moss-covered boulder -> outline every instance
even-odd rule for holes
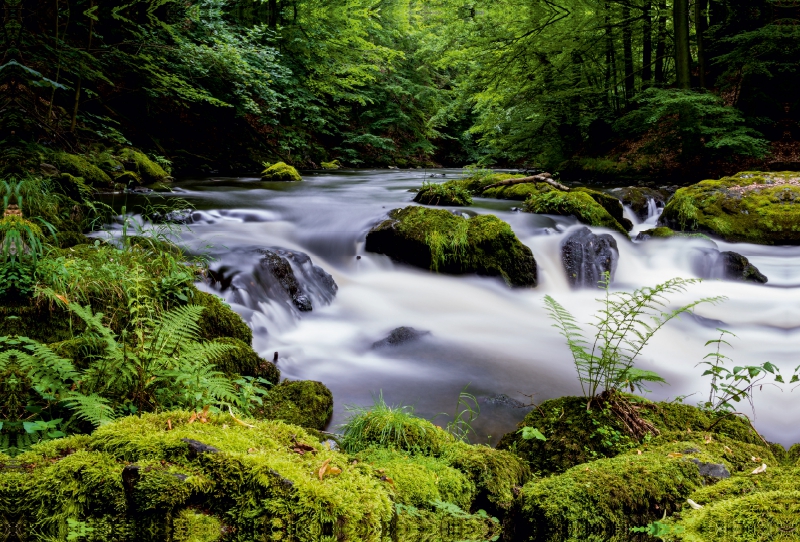
[[[50,158],[52,162],[60,171],[82,179],[84,183],[96,187],[109,188],[112,183],[112,179],[110,175],[95,165],[85,156],[61,152],[53,154]]]
[[[572,188],[572,192],[582,192],[588,194],[612,216],[626,231],[630,231],[633,227],[632,222],[624,217],[624,209],[621,201],[617,198],[604,192],[594,190],[584,187]]]
[[[252,344],[252,331],[242,318],[218,297],[212,294],[196,290],[191,300],[193,304],[201,305],[205,309],[199,322],[201,337],[206,340],[229,337],[233,338],[248,344]]]
[[[651,202],[657,207],[664,207],[667,199],[666,194],[657,189],[646,187],[633,186],[629,187],[617,188],[610,190],[610,193],[619,198],[624,206],[629,206],[642,222],[649,216],[651,208]]]
[[[122,161],[123,165],[127,171],[134,172],[139,180],[146,184],[156,183],[164,180],[169,177],[168,172],[160,165],[141,152],[131,148],[124,148],[119,153],[119,157]]]
[[[469,191],[459,181],[451,181],[444,183],[428,183],[424,184],[414,197],[413,201],[419,203],[427,205],[456,206],[468,206],[472,204],[472,197]]]
[[[702,232],[718,236],[728,241],[764,244],[800,244],[800,175],[794,172],[773,173],[747,172],[716,180],[706,180],[691,186],[679,189],[666,206],[659,222],[676,230]]]
[[[581,397],[564,397],[543,402],[539,407],[531,411],[518,426],[518,430],[504,435],[498,444],[498,448],[511,450],[527,461],[533,472],[544,475],[563,472],[572,467],[595,459],[613,457],[633,448],[640,448],[644,444],[630,437],[623,424],[608,408],[600,408],[595,404],[587,412],[585,399]],[[652,438],[654,443],[664,443],[680,434],[680,440],[693,439],[703,439],[704,435],[712,434],[717,438],[728,438],[747,445],[762,446],[763,442],[746,419],[738,416],[724,416],[710,413],[691,406],[678,403],[655,403],[632,397],[643,418],[649,420],[664,436]],[[546,439],[523,438],[524,427],[536,428]],[[764,455],[770,451],[761,451],[756,455]]]
[[[284,381],[270,389],[263,405],[257,409],[257,414],[261,417],[283,421],[311,429],[321,430],[325,428],[331,417],[333,410],[333,397],[331,392],[322,382],[312,381]]]
[[[556,190],[531,195],[525,202],[523,209],[527,212],[541,214],[549,214],[575,217],[582,223],[594,226],[604,227],[618,231],[627,237],[627,229],[619,222],[600,204],[596,202],[592,195],[584,191],[573,191],[567,192]]]
[[[267,167],[261,172],[262,180],[267,181],[288,181],[293,182],[302,181],[301,177],[295,168],[283,162],[278,162]]]
[[[385,254],[396,260],[426,269],[453,274],[475,273],[488,276],[500,276],[510,286],[535,286],[537,282],[536,262],[530,249],[519,241],[508,224],[491,215],[482,215],[468,219],[453,214],[447,211],[415,207],[408,207],[390,212],[389,218],[373,228],[367,235],[366,247],[368,251]]]
[[[321,166],[323,169],[334,170],[339,169],[342,167],[339,161],[340,160],[332,160],[334,161],[327,162],[323,161],[321,162]]]
[[[262,358],[247,344],[238,339],[230,337],[216,338],[213,342],[226,345],[230,348],[215,361],[216,368],[229,375],[236,375],[251,376],[263,378],[274,384],[280,382],[280,371],[273,363]]]

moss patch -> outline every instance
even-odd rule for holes
[[[576,191],[564,192],[555,190],[534,195],[525,201],[524,210],[531,213],[560,215],[565,216],[574,216],[581,222],[589,225],[608,228],[618,231],[627,237],[627,230],[601,205],[587,192]]]
[[[107,188],[111,186],[112,180],[110,176],[104,171],[92,163],[87,157],[81,155],[62,153],[53,154],[49,159],[63,172],[68,173],[75,177],[81,178],[86,184],[97,187],[103,187]]]
[[[537,282],[536,264],[530,249],[518,240],[508,224],[491,215],[482,215],[469,219],[454,215],[448,211],[413,207],[391,211],[388,219],[372,229],[367,236],[366,250],[388,255],[397,260],[419,267],[453,274],[476,273],[482,275],[502,277],[507,284],[514,286],[535,286]]]
[[[661,217],[661,223],[677,230],[706,232],[734,242],[748,242],[760,244],[800,244],[800,175],[790,172],[777,173],[745,172],[718,180],[707,180],[691,186],[679,189],[666,207]]]
[[[233,338],[248,344],[252,344],[252,331],[238,315],[217,296],[204,292],[196,291],[192,299],[192,303],[203,306],[205,310],[199,322],[202,339],[212,339],[228,337]]]
[[[270,388],[268,396],[264,399],[264,405],[258,409],[258,415],[268,419],[280,420],[307,428],[320,430],[324,429],[330,419],[333,409],[333,396],[329,389],[320,382],[312,381],[284,381],[279,384]]]
[[[235,375],[254,376],[264,378],[276,385],[280,380],[280,370],[271,362],[259,357],[257,353],[247,344],[238,339],[227,337],[214,339],[214,342],[228,345],[233,347],[226,352],[216,361],[216,365],[219,370],[231,376]]]
[[[600,205],[621,225],[628,231],[633,227],[632,223],[628,220],[624,218],[624,213],[623,206],[619,199],[606,193],[583,187],[573,188],[571,192],[582,192],[591,196],[594,201]]]
[[[416,195],[413,201],[427,205],[460,206],[468,206],[472,204],[472,197],[467,189],[459,182],[447,182],[445,183],[425,183]]]
[[[294,182],[301,181],[303,180],[295,168],[283,162],[279,162],[266,168],[261,174],[264,181],[290,181]]]
[[[143,153],[131,148],[125,148],[120,151],[119,156],[127,170],[136,173],[139,179],[146,184],[156,183],[170,176],[160,165],[149,158]]]
[[[322,161],[320,166],[324,169],[339,169],[342,167],[339,161],[340,160],[335,160],[328,162]]]

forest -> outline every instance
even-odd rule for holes
[[[572,542],[713,542],[798,540],[800,437],[791,403],[800,375],[796,359],[800,271],[800,3],[796,0],[3,0],[0,85],[0,539],[11,541]]]

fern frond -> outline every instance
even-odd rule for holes
[[[66,398],[64,404],[73,411],[76,418],[84,420],[90,423],[96,427],[113,421],[114,417],[114,413],[109,400],[96,394],[85,395],[77,392],[72,392]]]

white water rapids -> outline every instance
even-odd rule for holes
[[[540,285],[534,289],[510,289],[496,279],[473,276],[445,276],[406,266],[363,250],[366,232],[392,209],[411,204],[409,189],[421,186],[423,171],[381,171],[305,173],[303,183],[264,183],[255,178],[187,180],[175,183],[175,195],[191,200],[199,211],[184,239],[197,250],[210,245],[209,253],[217,259],[211,268],[252,266],[252,261],[240,256],[243,248],[280,247],[304,252],[333,276],[340,289],[330,306],[315,303],[314,310],[301,316],[264,302],[255,310],[233,305],[254,327],[254,348],[269,360],[275,350],[280,353],[279,367],[286,378],[320,380],[333,390],[336,408],[331,428],[346,420],[346,404],[368,405],[380,390],[388,403],[414,405],[418,414],[432,419],[444,411],[453,414],[459,392],[469,384],[468,391],[482,398],[505,394],[527,403],[559,396],[581,393],[570,353],[544,310],[543,297],[550,294],[584,322],[591,321],[600,291],[569,289],[561,261],[559,245],[566,229],[576,226],[575,219],[511,212],[520,202],[477,199],[467,212],[492,213],[510,223],[522,242],[531,248],[538,264]],[[734,332],[733,348],[723,352],[741,365],[772,361],[789,377],[797,364],[800,341],[800,247],[772,247],[716,242],[720,249],[742,253],[770,279],[767,285],[708,280],[671,299],[675,306],[701,297],[726,296],[724,304],[699,306],[695,316],[685,316],[665,326],[645,349],[637,366],[658,372],[670,385],[653,387],[649,398],[661,400],[694,393],[684,401],[693,405],[707,398],[710,382],[697,365],[710,350],[704,343],[718,337],[717,326]],[[678,239],[631,242],[615,232],[620,254],[613,288],[628,290],[673,278],[698,276],[693,249],[711,246],[709,241]],[[800,441],[800,392],[766,386],[755,393],[756,427],[769,439],[787,445]],[[525,410],[482,400],[476,441],[493,443],[523,417]],[[401,325],[432,332],[419,342],[394,349],[372,350],[370,345]],[[635,232],[654,226],[655,204],[647,224],[636,225]],[[739,409],[752,415],[748,404]],[[448,179],[459,173],[445,170]],[[442,415],[435,423],[447,423]]]

